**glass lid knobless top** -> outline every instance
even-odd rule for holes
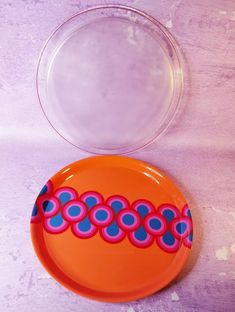
[[[182,92],[183,76],[181,65],[181,56],[176,43],[168,31],[157,21],[139,10],[120,5],[108,5],[90,8],[75,15],[60,26],[52,35],[47,42],[40,57],[37,72],[37,90],[42,109],[53,128],[64,138],[77,147],[90,152],[100,154],[124,154],[141,148],[155,140],[167,127],[176,112]]]

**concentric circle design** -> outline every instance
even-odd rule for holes
[[[93,237],[96,233],[98,229],[97,228],[97,227],[90,223],[89,219],[87,218],[86,218],[81,222],[75,223],[71,225],[71,229],[74,234],[78,237],[82,239],[85,239]]]
[[[60,187],[62,188],[58,188],[55,192],[55,195],[60,201],[62,205],[63,205],[71,200],[73,200],[78,199],[78,195],[76,190],[70,187]]]
[[[59,188],[53,192],[53,185],[50,180],[42,190],[39,195],[33,208],[31,220],[32,223],[38,223],[43,220],[44,227],[46,231],[52,234],[63,233],[69,226],[76,237],[83,239],[90,238],[96,234],[99,230],[100,235],[106,242],[113,243],[121,242],[126,236],[133,245],[139,248],[145,248],[151,246],[155,239],[158,246],[163,250],[170,253],[176,252],[182,245],[191,249],[193,237],[193,229],[190,210],[186,204],[181,211],[174,205],[166,203],[156,208],[150,201],[143,199],[137,200],[130,205],[128,200],[123,196],[119,195],[115,195],[108,197],[106,202],[101,194],[95,191],[88,191],[82,194],[79,198],[76,190],[70,187],[63,187]]]
[[[172,253],[177,252],[181,245],[181,241],[174,237],[170,231],[169,230],[162,236],[160,236],[156,238],[158,246],[163,250],[169,253]]]
[[[45,217],[45,218],[49,218],[57,214],[60,209],[60,201],[54,196],[45,194],[40,196],[39,196],[36,201],[36,204],[39,209],[41,212]]]
[[[128,237],[129,237],[130,242],[137,247],[142,248],[146,248],[148,247],[152,244],[154,240],[153,236],[146,232],[143,226],[142,226],[137,230],[138,231],[130,232]]]
[[[135,211],[131,209],[124,209],[120,211],[119,212],[117,216],[117,223],[119,227],[125,231],[129,232],[130,231],[134,231],[138,229],[141,223],[141,220],[139,214]]]
[[[62,213],[58,213],[58,214],[50,218],[45,219],[44,222],[44,227],[47,232],[54,234],[58,234],[63,232],[69,227],[69,223],[63,219],[63,218],[61,214]]]
[[[76,200],[72,200],[65,204],[62,211],[62,214],[65,220],[69,222],[77,222],[82,220],[86,217],[87,213],[87,209],[88,210],[86,206],[83,202]]]
[[[176,206],[169,204],[164,204],[160,206],[159,206],[157,211],[160,215],[164,216],[164,217],[167,221],[169,223],[175,218],[181,217],[179,211]]]
[[[192,229],[192,223],[190,218],[188,217],[181,217],[183,218],[174,219],[171,223],[171,231],[174,236],[179,239],[183,239],[185,238],[191,233]]]
[[[96,205],[101,204],[104,202],[103,196],[97,192],[93,191],[90,191],[83,193],[80,198],[81,200],[82,201],[87,205],[88,209],[89,209]]]
[[[100,234],[103,239],[110,243],[117,243],[121,241],[125,238],[126,234],[118,225],[116,220],[110,225],[100,230]],[[129,207],[129,203],[127,199],[125,197],[117,195],[112,195],[114,196],[110,196],[106,201],[106,204],[111,207],[114,213],[115,217],[117,217],[118,212]]]
[[[98,204],[100,205],[97,205],[92,208],[91,209],[89,216],[91,221],[93,225],[95,225],[99,227],[105,227],[111,224],[114,219],[114,214],[112,209],[108,206],[103,204]]]
[[[124,209],[129,208],[129,204],[128,200],[124,197],[119,195],[112,195],[114,196],[110,196],[106,201],[106,204],[110,206],[114,209],[115,213],[117,213],[122,209]]]
[[[182,215],[186,217],[192,218],[191,212],[187,204],[183,207],[182,211]]]
[[[155,209],[152,203],[146,200],[141,199],[136,201],[132,204],[132,209],[136,210],[140,215],[143,218],[150,213],[155,211]]]
[[[158,236],[162,235],[166,232],[167,228],[167,224],[164,217],[156,213],[151,213],[147,215],[144,220],[144,227],[149,234]]]
[[[123,230],[118,227],[116,222],[115,221],[108,227],[103,228],[100,230],[100,234],[102,238],[106,241],[110,243],[118,243],[122,241],[125,238],[126,234]]]

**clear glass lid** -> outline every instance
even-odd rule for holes
[[[47,42],[40,57],[37,72],[37,86],[38,96],[43,110],[52,127],[65,139],[77,147],[95,154],[122,154],[137,150],[152,142],[166,129],[173,117],[179,105],[183,83],[183,74],[181,64],[181,56],[175,41],[168,31],[157,21],[150,16],[138,10],[120,5],[104,5],[106,6],[93,7],[79,13],[62,24],[52,35]]]

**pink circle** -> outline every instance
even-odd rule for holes
[[[87,209],[86,205],[82,202],[78,200],[72,200],[65,204],[62,210],[62,214],[65,220],[66,220],[69,222],[77,222],[82,220],[86,217],[87,213]],[[80,212],[79,214],[75,216],[71,216],[69,213],[69,209],[74,206],[76,206],[80,208]]]
[[[148,212],[143,216],[142,214],[141,217],[143,218],[148,214],[155,211],[154,205],[149,201],[148,200],[140,199],[141,200],[136,200],[132,205],[132,207],[133,209],[141,214],[139,211],[139,208],[140,210],[141,206],[145,206],[147,208]]]
[[[120,211],[119,212],[117,216],[117,223],[119,227],[125,231],[135,231],[140,226],[141,222],[140,216],[139,215],[135,210],[129,209],[124,209]],[[124,223],[123,219],[126,215],[130,215],[133,217],[134,221],[132,224],[128,225]]]
[[[190,218],[188,217],[183,217],[175,219],[171,222],[170,229],[171,231],[174,236],[179,239],[183,239],[185,238],[191,233],[192,229],[192,222]],[[182,234],[178,232],[176,228],[179,223],[185,223],[187,228],[186,227],[186,231],[183,233]]]
[[[144,227],[147,232],[152,235],[156,235],[159,236],[165,233],[167,229],[167,224],[165,220],[165,218],[160,215],[156,213],[151,213],[145,217],[144,222]],[[150,226],[150,224],[151,220],[157,220],[161,223],[161,227],[159,229],[155,229]]]
[[[169,253],[174,253],[178,251],[181,246],[181,241],[174,237],[175,242],[174,243],[173,245],[169,245],[165,244],[164,239],[163,241],[163,236],[160,236],[156,238],[157,245],[163,250]]]
[[[150,234],[146,232],[147,236],[145,240],[140,240],[136,239],[135,234],[135,232],[130,232],[128,236],[130,242],[135,246],[139,248],[146,248],[152,245],[152,244],[154,240],[154,239]]]
[[[125,238],[126,234],[124,231],[119,228],[118,231],[119,229],[118,235],[114,236],[109,235],[107,231],[107,227],[103,228],[100,229],[100,234],[103,239],[107,242],[111,243],[115,243],[113,244],[120,242]]]
[[[183,207],[182,211],[182,215],[185,217],[187,217],[191,218],[191,212],[187,204]]]
[[[74,223],[71,225],[71,229],[75,236],[76,236],[82,239],[85,239],[93,237],[97,232],[98,229],[93,224],[92,223],[90,228],[89,231],[83,232],[85,231],[81,231],[78,227],[78,224],[80,223]]]
[[[90,214],[89,215],[91,222],[95,225],[99,227],[104,227],[109,225],[113,222],[114,216],[113,210],[108,206],[101,204],[100,204],[91,208]],[[105,211],[107,214],[107,218],[104,220],[98,220],[96,214],[100,211]]]
[[[36,201],[36,204],[38,208],[45,218],[49,218],[57,214],[60,209],[61,205],[60,206],[60,201],[55,197],[51,195],[45,194],[39,196]],[[43,205],[45,202],[49,202],[53,204],[53,208],[49,211],[45,211]]]
[[[65,231],[69,227],[69,223],[67,221],[63,220],[63,222],[59,227],[55,227],[51,226],[50,222],[51,218],[49,218],[44,220],[44,229],[48,232],[52,234],[59,234]]]
[[[57,189],[54,194],[58,199],[62,193],[69,193],[70,195],[70,199],[68,200],[73,200],[78,199],[78,194],[76,190],[70,187],[61,187]]]
[[[94,197],[96,200],[96,205],[98,204],[102,204],[104,201],[103,197],[100,193],[93,191],[88,191],[84,193],[80,196],[80,199],[85,203],[87,199],[87,198],[92,197]]]
[[[157,210],[158,213],[164,216],[164,211],[169,210],[173,212],[174,216],[174,218],[176,218],[180,217],[180,213],[177,207],[171,204],[162,204],[164,205],[160,205]]]
[[[129,203],[127,199],[123,196],[119,195],[112,195],[114,196],[110,196],[106,201],[106,204],[110,206],[114,209],[112,206],[112,205],[114,202],[118,202],[121,203],[122,207],[121,205],[120,210],[123,209],[129,208]]]

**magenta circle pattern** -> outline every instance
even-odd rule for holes
[[[118,195],[113,195],[105,199],[99,192],[93,191],[88,191],[82,194],[78,194],[76,190],[70,187],[62,187],[55,189],[53,185],[52,181],[48,181],[39,194],[37,198],[32,212],[31,223],[42,223],[44,230],[51,234],[59,234],[70,229],[75,236],[81,239],[87,239],[99,234],[101,238],[108,243],[115,244],[127,239],[134,246],[140,248],[146,248],[154,244],[167,253],[176,253],[182,245],[188,248],[192,247],[193,233],[192,216],[188,206],[180,207],[167,203],[161,205],[157,207],[152,203],[145,199],[140,199],[130,203],[124,196]]]
[[[90,220],[92,224],[97,226],[99,227],[103,227],[107,226],[111,224],[114,218],[114,214],[112,209],[109,206],[101,204],[97,204],[99,205],[94,206],[90,213]]]
[[[62,212],[63,217],[66,221],[71,222],[78,222],[82,220],[86,217],[87,213],[87,208],[85,204],[81,201],[77,200],[71,200],[64,205]]]
[[[117,216],[117,223],[120,228],[125,231],[129,232],[134,231],[138,229],[141,223],[141,219],[138,213],[132,209],[128,209],[128,208],[120,210]]]
[[[155,212],[153,212],[146,216],[144,222],[144,226],[146,230],[149,234],[154,235],[160,236],[164,234],[166,232],[167,228],[167,223],[164,217],[161,215]],[[157,223],[158,227],[156,225]]]

